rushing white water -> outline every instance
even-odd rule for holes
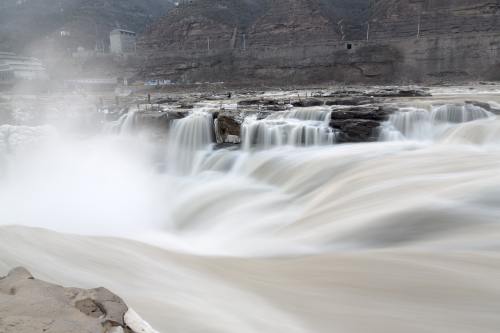
[[[38,140],[37,127],[23,129],[15,142],[32,142],[0,150],[0,274],[17,265],[25,265],[39,277],[59,283],[84,287],[105,286],[119,294],[160,332],[248,333],[309,332],[496,332],[500,326],[498,313],[500,268],[500,121],[492,117],[456,118],[454,114],[445,119],[449,126],[441,132],[421,134],[424,142],[406,140],[365,144],[298,147],[289,143],[264,149],[234,151],[212,150],[213,124],[211,113],[199,110],[176,122],[169,134],[166,171],[158,167],[157,154],[165,154],[165,147],[143,138],[105,134],[82,138],[61,135],[54,140]],[[308,119],[309,115],[282,113],[273,120],[326,123],[329,117]],[[417,117],[407,126],[416,130],[424,123]]]
[[[125,114],[121,115],[119,119],[115,121],[106,122],[103,127],[103,130],[105,133],[118,134],[126,136],[134,134],[137,129],[139,113],[139,110],[135,108],[130,108]]]
[[[211,113],[201,110],[195,110],[184,119],[175,120],[169,134],[168,143],[168,147],[167,162],[171,171],[178,174],[189,174],[191,171],[198,155],[201,154],[213,144],[215,139],[213,117]]]
[[[242,126],[242,139],[244,149],[249,150],[254,147],[264,149],[279,146],[312,146],[333,144],[335,140],[335,135],[329,124],[331,111],[323,108],[304,108],[295,110],[275,113],[264,119],[257,119],[257,116],[247,117]]]
[[[381,141],[408,140],[433,140],[440,134],[449,128],[457,124],[487,118],[493,117],[494,115],[480,107],[469,104],[459,105],[447,104],[445,105],[431,107],[430,111],[425,109],[413,108],[403,108],[398,112],[390,116],[389,121],[384,124],[381,134]]]

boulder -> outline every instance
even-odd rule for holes
[[[305,98],[307,99],[303,99],[294,101],[293,100],[291,104],[295,107],[307,107],[320,106],[324,105],[324,101],[318,99],[312,98]]]
[[[342,97],[331,100],[326,100],[325,104],[330,106],[337,105],[342,105],[353,106],[370,104],[374,103],[374,98],[370,98],[365,96],[353,96],[349,97]]]
[[[286,101],[282,99],[265,98],[261,98],[259,99],[254,98],[252,99],[242,100],[238,102],[238,106],[250,106],[261,105],[268,106],[279,105],[283,105],[287,102]]]
[[[389,105],[374,106],[370,105],[364,106],[355,106],[348,108],[336,109],[332,110],[330,126],[336,130],[337,143],[349,143],[370,142],[377,141],[378,137],[378,129],[382,122],[386,121],[391,113],[397,111],[397,109]]]
[[[334,122],[332,127],[336,130],[336,139],[338,143],[349,143],[370,142],[377,141],[378,137],[378,133],[377,129],[380,125],[380,123],[376,121],[363,119],[348,119]]]
[[[379,106],[354,106],[349,108],[335,109],[332,112],[331,117],[333,123],[338,120],[357,119],[372,120],[379,121],[384,121],[388,119],[388,116],[394,111],[391,109]]]
[[[122,332],[126,333],[155,332],[144,321],[140,320],[136,313],[128,307],[122,299],[105,288],[98,288],[89,290],[74,288],[67,288],[35,279],[29,271],[23,268],[15,268],[7,276],[0,279],[0,333],[36,333],[40,332],[63,333],[112,333]],[[127,317],[132,317],[133,329],[127,322]]]
[[[220,113],[217,118],[217,124],[216,133],[217,143],[221,144],[226,143],[230,143],[235,144],[241,142],[241,126],[243,119],[239,117],[239,115],[232,113]]]
[[[431,96],[428,89],[415,87],[416,88],[410,87],[405,88],[397,87],[387,87],[383,88],[373,89],[363,92],[365,96],[376,97],[384,97],[388,98],[397,97],[427,97]]]

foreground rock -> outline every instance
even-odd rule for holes
[[[35,279],[25,268],[16,268],[5,277],[0,279],[0,333],[37,333],[41,332],[54,333],[157,333],[132,310],[128,308],[122,299],[104,288],[100,288],[87,290],[74,288],[66,288]]]
[[[378,140],[379,131],[378,131],[382,123],[387,120],[390,114],[397,110],[387,106],[355,106],[348,108],[333,110],[331,114],[331,119],[330,126],[336,130],[337,143],[350,143],[373,142]]]

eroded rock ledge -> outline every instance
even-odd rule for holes
[[[121,298],[104,288],[89,289],[67,288],[42,281],[34,278],[28,270],[20,267],[12,270],[6,277],[0,278],[0,333],[39,333],[43,332],[50,333],[157,333],[132,310],[124,302]]]

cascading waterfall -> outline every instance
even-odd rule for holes
[[[212,113],[202,110],[195,110],[185,118],[174,121],[170,130],[168,141],[167,162],[169,170],[177,174],[189,174],[193,169],[197,155],[205,153],[211,146],[214,142],[214,123]]]
[[[243,127],[246,150],[213,150],[214,132],[212,114],[207,109],[194,110],[186,118],[174,121],[168,133],[167,172],[156,168],[158,149],[163,155],[165,143],[128,135],[60,136],[35,151],[22,149],[26,143],[39,142],[46,129],[37,127],[0,125],[0,276],[13,266],[24,265],[38,276],[61,284],[93,287],[101,284],[120,295],[160,332],[247,333],[410,332],[440,332],[469,333],[472,326],[483,332],[496,332],[500,326],[499,305],[500,193],[500,122],[481,108],[448,106],[429,109],[403,108],[384,125],[396,134],[392,142],[340,145],[330,149],[320,144],[333,142],[329,111],[321,108],[301,109],[273,114],[266,120],[250,118]],[[435,140],[436,144],[423,144],[409,140]],[[123,117],[121,126],[130,119]]]
[[[137,120],[138,116],[138,110],[136,109],[132,109],[118,121],[120,121],[120,132],[118,132],[122,135],[127,135],[133,133],[133,132],[136,127]]]
[[[133,134],[137,124],[138,115],[139,109],[130,109],[117,120],[105,124],[103,130],[107,133],[114,133],[122,135],[128,135]]]
[[[494,115],[480,107],[470,104],[461,105],[447,104],[439,106],[433,106],[430,111],[425,109],[413,108],[403,108],[398,112],[390,116],[389,120],[383,124],[380,139],[382,141],[389,141],[412,140],[422,141],[433,140],[447,129],[457,124],[493,117]]]
[[[246,118],[242,126],[242,134],[243,148],[250,151],[253,147],[263,149],[279,146],[312,146],[332,144],[335,142],[335,134],[333,130],[330,126],[330,119],[331,111],[320,108],[306,108],[302,109],[275,113],[264,119],[258,119],[257,116],[251,116]]]

